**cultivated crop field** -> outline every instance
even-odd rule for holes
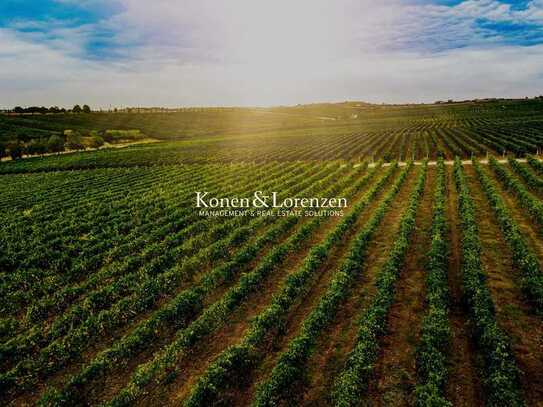
[[[252,123],[241,133],[217,124],[204,135],[202,121],[190,137],[125,148],[19,160],[0,163],[0,405],[91,406],[331,405],[438,406],[543,406],[543,163],[538,154],[543,146],[543,103],[517,101],[448,106],[360,107],[358,117],[343,113],[350,105],[299,107],[292,128],[274,129],[275,123]],[[281,197],[345,197],[349,203],[342,216],[202,216],[195,204],[195,191],[208,191],[211,196],[253,197],[254,191],[277,191]],[[60,117],[22,118],[25,126],[63,128]],[[294,108],[278,108],[270,114],[292,116]],[[319,124],[314,117],[336,117],[336,124]],[[142,115],[131,119],[150,125]]]
[[[112,113],[0,116],[0,142],[18,137],[29,138],[60,134],[67,129],[75,130],[85,135],[93,131],[105,131],[109,129],[139,130],[147,136],[159,139],[164,142],[129,147],[120,151],[102,150],[80,154],[65,154],[45,160],[39,157],[0,165],[0,173],[12,173],[89,168],[139,166],[178,164],[248,162],[252,163],[337,160],[353,163],[379,161],[436,160],[440,155],[451,161],[456,156],[464,158],[513,155],[519,157],[543,152],[543,98],[523,101],[506,101],[472,102],[436,105],[385,106],[356,103],[328,104],[254,110],[248,109],[199,109],[168,113]]]

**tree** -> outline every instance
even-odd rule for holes
[[[90,106],[85,104],[82,109],[83,113],[91,113],[91,108],[89,107]]]
[[[84,144],[82,143],[82,139],[80,134],[78,132],[72,131],[73,132],[69,132],[66,136],[66,143],[65,145],[68,149],[73,150],[81,150],[85,148]]]
[[[72,110],[73,113],[81,113],[82,111],[81,107],[79,105],[75,105]]]
[[[22,158],[23,152],[24,152],[24,148],[23,144],[16,140],[10,142],[7,146],[7,150],[12,159],[15,160],[21,158]]]
[[[104,143],[104,139],[100,136],[96,135],[91,137],[88,143],[89,147],[93,148],[97,148],[101,147]]]
[[[47,142],[45,140],[40,138],[41,139],[33,139],[28,142],[25,147],[25,153],[29,155],[43,154],[47,152],[48,148]]]
[[[15,139],[23,143],[25,143],[31,140],[33,138],[27,133],[22,133],[16,132],[14,135],[14,141]]]
[[[18,106],[17,105],[14,109],[14,112],[20,114],[20,113],[24,113],[24,109],[22,107]]]
[[[58,135],[52,135],[48,140],[47,144],[47,148],[49,152],[59,152],[64,150],[64,138]]]

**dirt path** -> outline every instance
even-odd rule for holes
[[[454,166],[454,160],[448,159],[443,162],[447,166]],[[472,160],[462,160],[461,162],[463,166],[467,165],[472,166]],[[489,162],[488,159],[482,159],[478,162],[484,165],[488,165]],[[408,162],[400,161],[397,166],[403,167],[408,165]],[[437,161],[428,161],[428,166],[437,166]],[[508,163],[507,159],[498,159],[497,161],[502,164],[506,164]],[[425,162],[423,161],[414,161],[414,165],[420,166]],[[516,159],[517,162],[522,163],[527,163],[527,159]],[[391,165],[390,161],[382,164],[384,168]],[[368,165],[369,168],[375,167],[377,164],[373,162]],[[355,164],[354,167],[356,167],[361,164]]]
[[[522,294],[516,282],[518,278],[518,273],[512,265],[511,252],[494,218],[492,210],[476,178],[473,168],[466,168],[466,172],[477,210],[482,247],[482,259],[488,278],[488,285],[495,303],[497,312],[497,318],[500,325],[511,337],[514,355],[518,365],[522,372],[521,381],[527,402],[531,405],[538,406],[543,405],[543,344],[543,324],[540,317],[533,315],[530,309],[523,300]]]
[[[391,307],[388,316],[388,333],[382,338],[380,355],[374,369],[375,374],[374,379],[370,381],[367,397],[371,405],[383,405],[408,406],[413,404],[412,396],[416,380],[416,347],[419,341],[421,320],[424,313],[425,297],[425,266],[430,245],[432,216],[433,193],[435,186],[435,170],[429,169],[423,196],[418,209],[416,221],[416,228],[412,236],[406,259],[401,271],[396,289],[395,302]]]
[[[467,318],[468,312],[463,301],[462,286],[461,253],[461,233],[458,215],[458,198],[451,167],[447,172],[447,204],[446,212],[449,229],[449,247],[450,253],[449,258],[448,273],[450,300],[451,349],[449,356],[451,365],[446,390],[447,399],[451,401],[454,406],[463,407],[478,406],[484,404],[480,398],[482,391],[475,360],[476,350],[471,338],[470,330]]]
[[[110,143],[106,142],[103,146],[95,148],[88,147],[83,150],[75,150],[65,149],[64,151],[47,153],[32,155],[28,155],[24,154],[21,159],[34,158],[40,158],[56,156],[62,155],[83,153],[87,152],[91,152],[100,150],[115,149],[120,149],[136,145],[141,145],[161,142],[161,140],[150,138],[146,138],[141,140],[137,141],[122,143]],[[0,162],[9,162],[14,161],[11,157],[1,157]]]

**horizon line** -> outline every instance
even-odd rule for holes
[[[360,100],[327,101],[291,104],[261,105],[180,105],[176,106],[168,105],[157,106],[147,105],[134,105],[114,106],[114,105],[94,107],[90,105],[93,112],[108,112],[116,110],[138,109],[145,110],[157,109],[166,110],[201,109],[263,109],[286,108],[294,108],[303,106],[324,105],[361,104],[368,106],[389,106],[393,107],[402,106],[416,106],[439,105],[470,103],[500,101],[517,101],[541,99],[543,95],[539,94],[530,96],[518,97],[482,97],[471,99],[440,99],[430,102],[407,102],[399,103],[377,102],[368,102]],[[18,105],[11,107],[0,107],[0,112],[5,113],[14,113],[13,110],[20,107],[24,109],[35,108],[56,108],[69,110],[77,105],[81,106],[85,103],[75,103],[71,106],[54,104],[50,105],[34,104]]]

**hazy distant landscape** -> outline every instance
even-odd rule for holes
[[[450,160],[457,156],[463,158],[484,157],[488,154],[523,157],[527,154],[537,154],[542,148],[543,99],[536,98],[528,100],[502,100],[421,105],[375,105],[357,102],[305,105],[271,108],[189,108],[166,112],[149,111],[115,112],[36,114],[0,114],[0,128],[3,141],[4,156],[10,157],[10,147],[17,146],[23,153],[40,142],[45,145],[45,152],[68,150],[73,143],[73,134],[77,134],[81,148],[90,148],[94,136],[102,140],[98,147],[104,147],[104,140],[112,145],[135,144],[121,154],[105,150],[55,157],[44,160],[37,158],[22,162],[7,162],[0,167],[0,172],[16,172],[28,169],[80,168],[115,165],[123,166],[186,163],[293,161],[300,160],[342,160],[350,162],[360,162],[367,160],[401,161],[443,158]],[[62,147],[51,150],[46,146],[52,137],[61,139]],[[160,141],[150,144],[146,142],[139,146],[140,141]]]

